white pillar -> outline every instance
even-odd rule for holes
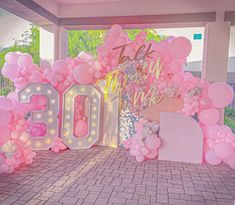
[[[57,59],[65,59],[68,55],[68,39],[67,30],[65,28],[61,27],[57,27],[57,46],[56,44],[57,48]]]
[[[229,22],[217,21],[219,22],[208,23],[205,28],[204,52],[203,56],[202,77],[201,78],[206,79],[210,82],[226,82],[227,78],[227,68],[228,58],[229,42],[230,26],[230,22]],[[220,111],[220,123],[222,124],[224,121],[224,111],[222,108]]]
[[[67,30],[61,27],[59,27],[55,25],[47,25],[45,26],[41,26],[40,29],[40,66],[43,67],[53,63],[55,60],[68,57],[67,56],[67,50],[68,46],[67,35]]]

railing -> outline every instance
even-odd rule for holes
[[[0,74],[0,96],[7,96],[8,93],[14,90],[14,88],[13,83],[9,80],[5,78]]]

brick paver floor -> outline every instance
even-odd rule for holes
[[[213,205],[220,204],[233,205],[235,198],[235,171],[224,164],[218,166],[200,165],[152,160],[141,163],[136,162],[125,149],[120,148],[97,147],[87,150],[68,150],[59,154],[55,154],[50,151],[39,151],[33,164],[27,167],[22,167],[13,174],[0,176],[0,204],[6,205],[11,204],[17,205],[20,204],[45,204],[49,205],[60,204],[126,204],[130,205],[141,204],[170,204],[179,205],[190,204],[194,205],[199,204],[209,204]]]

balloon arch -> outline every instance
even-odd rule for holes
[[[0,96],[1,135],[0,140],[0,173],[10,173],[23,164],[31,164],[36,154],[33,150],[50,149],[57,153],[68,148],[73,149],[80,149],[89,148],[96,144],[111,146],[121,145],[130,150],[130,154],[139,162],[156,158],[164,140],[159,132],[160,113],[167,111],[179,113],[196,118],[203,132],[204,143],[203,150],[203,157],[208,164],[216,165],[223,161],[228,164],[231,168],[235,169],[235,136],[229,127],[219,124],[219,109],[223,108],[230,104],[234,96],[232,88],[225,83],[219,82],[211,84],[205,80],[195,77],[190,73],[183,70],[186,59],[191,51],[191,45],[189,40],[183,37],[171,37],[159,42],[152,40],[146,41],[146,32],[140,32],[132,42],[118,24],[114,25],[107,33],[103,44],[97,47],[98,58],[94,58],[89,54],[82,52],[75,58],[70,57],[56,61],[49,67],[41,68],[33,63],[31,55],[19,52],[10,52],[5,57],[6,62],[2,70],[2,74],[13,82],[16,89],[6,97]],[[110,138],[112,132],[116,133],[114,137]]]

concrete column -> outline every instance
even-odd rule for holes
[[[57,46],[56,44],[57,48],[57,59],[63,59],[67,57],[68,55],[68,37],[67,30],[65,28],[61,27],[57,27]]]
[[[206,79],[210,82],[226,82],[227,78],[227,68],[228,58],[229,42],[230,26],[230,22],[229,22],[217,21],[219,22],[208,23],[205,28],[204,52],[203,56],[202,77],[201,78]],[[224,111],[222,108],[220,111],[220,123],[223,124],[224,120]]]
[[[40,66],[43,67],[53,63],[55,60],[68,57],[67,56],[68,43],[67,36],[67,30],[61,27],[59,27],[55,25],[47,25],[45,26],[40,26]]]

